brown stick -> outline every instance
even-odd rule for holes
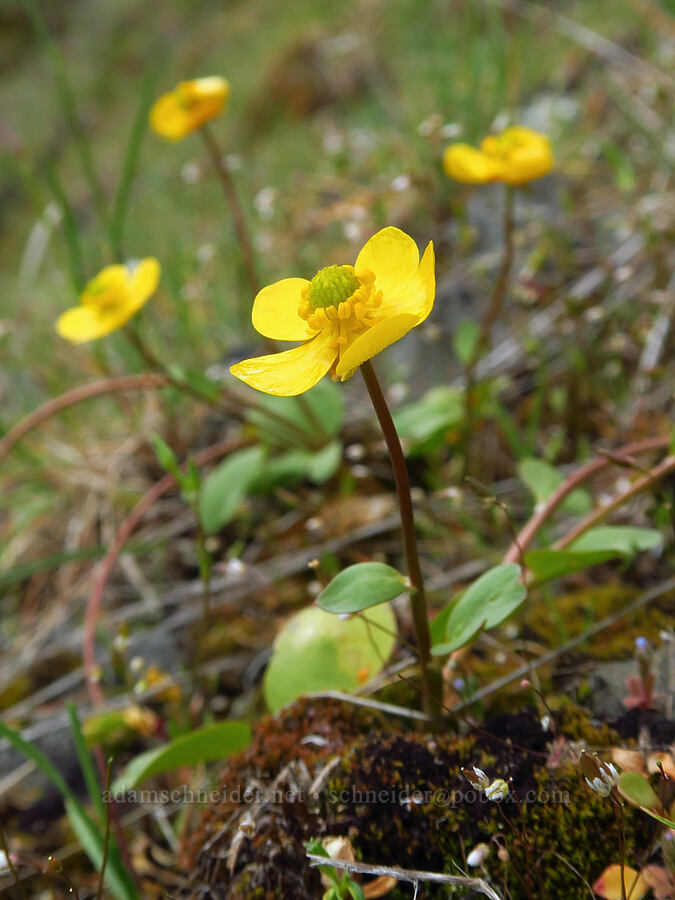
[[[15,425],[0,441],[0,463],[5,458],[14,446],[32,430],[53,415],[66,408],[88,399],[121,391],[155,389],[171,384],[171,380],[167,375],[156,373],[147,373],[136,375],[127,375],[105,379],[77,387],[57,397],[47,401]]]
[[[521,531],[516,539],[509,548],[503,559],[503,563],[522,561],[522,556],[534,539],[541,527],[550,519],[554,512],[567,496],[583,483],[614,462],[608,457],[602,456],[587,463],[581,467],[561,484],[540,509],[534,514]],[[614,456],[636,455],[668,447],[670,439],[667,435],[648,439],[626,445],[615,452]]]
[[[86,681],[91,699],[95,704],[102,704],[104,697],[96,676],[95,638],[97,621],[106,585],[123,547],[144,515],[177,481],[172,474],[167,474],[147,491],[122,523],[100,566],[96,579],[87,603],[85,618],[85,631],[83,647],[83,664]],[[196,454],[193,459],[196,465],[203,465],[244,446],[250,442],[240,438],[236,438],[220,442]]]

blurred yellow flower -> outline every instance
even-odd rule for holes
[[[523,126],[512,126],[496,136],[488,136],[482,142],[480,150],[463,143],[451,144],[444,152],[443,163],[446,174],[453,179],[470,184],[482,184],[494,181],[502,181],[510,185],[516,186],[547,175],[555,165],[550,140],[544,135]]]
[[[257,390],[277,396],[295,396],[308,390],[330,371],[335,380],[347,380],[359,366],[426,319],[432,309],[435,293],[434,250],[430,241],[420,262],[418,247],[412,238],[397,228],[389,226],[372,236],[359,253],[354,265],[332,265],[320,270],[311,281],[301,278],[286,278],[262,289],[255,298],[252,314],[253,326],[263,335],[274,340],[305,341],[294,349],[243,361],[231,367],[232,374]]]
[[[65,311],[56,321],[56,330],[60,335],[73,343],[81,343],[102,337],[120,328],[142,308],[156,289],[160,278],[160,264],[155,258],[147,258],[135,263],[111,265],[105,268],[87,284],[80,298],[80,304]]]
[[[180,82],[172,91],[161,96],[154,104],[150,112],[149,120],[152,128],[156,133],[170,141],[178,141],[195,131],[208,121],[218,116],[223,110],[229,98],[230,86],[227,80],[217,75],[188,81]]]

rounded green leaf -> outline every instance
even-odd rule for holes
[[[374,562],[354,564],[339,573],[317,597],[317,603],[324,610],[334,613],[355,613],[392,600],[402,594],[408,587],[405,578],[395,569],[385,564]]]
[[[359,616],[342,619],[315,606],[308,607],[291,617],[285,624],[276,639],[272,657],[266,672],[264,682],[264,695],[268,706],[273,712],[302,695],[323,690],[353,691],[377,674],[385,664],[395,645],[396,619],[389,605],[381,605]]]
[[[609,550],[630,557],[637,553],[658,547],[664,541],[661,533],[655,529],[627,526],[602,526],[588,530],[569,546],[571,550],[585,552]]]
[[[199,517],[204,531],[208,534],[214,534],[232,519],[238,507],[245,497],[263,465],[265,452],[261,446],[255,446],[235,452],[214,469],[205,481],[200,491],[199,502]]]
[[[568,549],[559,550],[542,548],[529,551],[525,555],[525,563],[534,576],[537,582],[541,582],[564,576],[622,556],[620,552],[616,550],[580,551]]]
[[[111,789],[114,794],[123,793],[134,788],[151,776],[199,763],[222,759],[245,748],[251,741],[251,730],[247,723],[236,721],[227,721],[187,733],[169,743],[147,751],[134,758],[128,765],[124,773],[114,781]]]
[[[481,575],[455,602],[447,618],[445,628],[445,640],[432,646],[432,655],[446,655],[470,642],[481,630],[492,628],[504,621],[523,601],[526,595],[526,589],[520,581],[521,567],[514,563],[500,565]],[[444,616],[445,610],[438,615]]]
[[[618,779],[617,784],[618,789],[622,796],[632,804],[641,807],[645,807],[649,809],[657,808],[659,804],[659,798],[647,779],[642,774],[632,771],[626,771],[621,774]]]

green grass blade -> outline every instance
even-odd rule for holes
[[[105,828],[106,813],[105,806],[103,802],[99,780],[87,747],[75,705],[70,700],[66,705],[70,720],[71,728],[78,758],[83,774],[92,806],[96,810],[100,827]]]
[[[110,227],[111,241],[119,258],[123,257],[123,234],[131,193],[131,189],[138,167],[142,142],[146,130],[149,110],[153,99],[160,70],[158,53],[154,57],[146,69],[142,83],[135,117],[128,140],[122,165],[120,179],[115,198]]]
[[[66,67],[60,49],[50,34],[37,2],[33,0],[22,0],[23,5],[35,29],[41,45],[47,56],[53,71],[56,88],[63,112],[72,134],[80,164],[91,191],[98,217],[110,236],[109,229],[109,219],[105,197],[93,160],[88,139],[82,127],[78,116],[75,101],[67,78]]]
[[[38,747],[24,739],[19,733],[0,721],[0,736],[9,741],[16,749],[33,762],[41,772],[45,775],[64,798],[67,813],[73,829],[95,868],[100,869],[103,858],[103,837],[73,792],[54,765]],[[106,880],[114,896],[120,900],[139,900],[138,893],[131,877],[122,864],[117,849],[111,847],[106,872]]]
[[[76,221],[70,204],[55,167],[51,162],[46,165],[46,180],[54,201],[58,207],[61,214],[61,228],[68,250],[71,279],[76,295],[82,293],[86,282],[83,256]]]

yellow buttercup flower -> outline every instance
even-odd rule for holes
[[[444,151],[443,162],[446,174],[453,179],[470,184],[482,184],[494,181],[502,181],[510,185],[517,186],[547,175],[555,165],[550,140],[544,135],[523,126],[512,126],[496,136],[488,136],[482,142],[480,150],[463,143],[452,144]]]
[[[188,81],[180,82],[172,91],[161,96],[154,104],[150,112],[149,120],[152,128],[156,133],[170,141],[179,141],[221,113],[225,107],[230,95],[230,86],[227,80],[217,75]]]
[[[253,325],[259,333],[273,340],[304,341],[294,349],[243,361],[231,367],[232,374],[257,390],[277,396],[295,396],[308,390],[329,372],[335,380],[346,380],[363,363],[397,340],[426,319],[432,309],[435,293],[434,252],[432,242],[428,244],[421,261],[416,243],[400,229],[389,226],[372,236],[359,253],[354,265],[332,265],[320,270],[311,281],[301,278],[286,278],[264,288],[255,298],[252,314]]]
[[[65,311],[56,322],[56,329],[60,335],[73,343],[81,343],[102,337],[120,328],[140,310],[157,288],[160,276],[160,264],[155,258],[147,258],[135,263],[111,265],[105,268],[87,284],[80,298],[80,304]]]

